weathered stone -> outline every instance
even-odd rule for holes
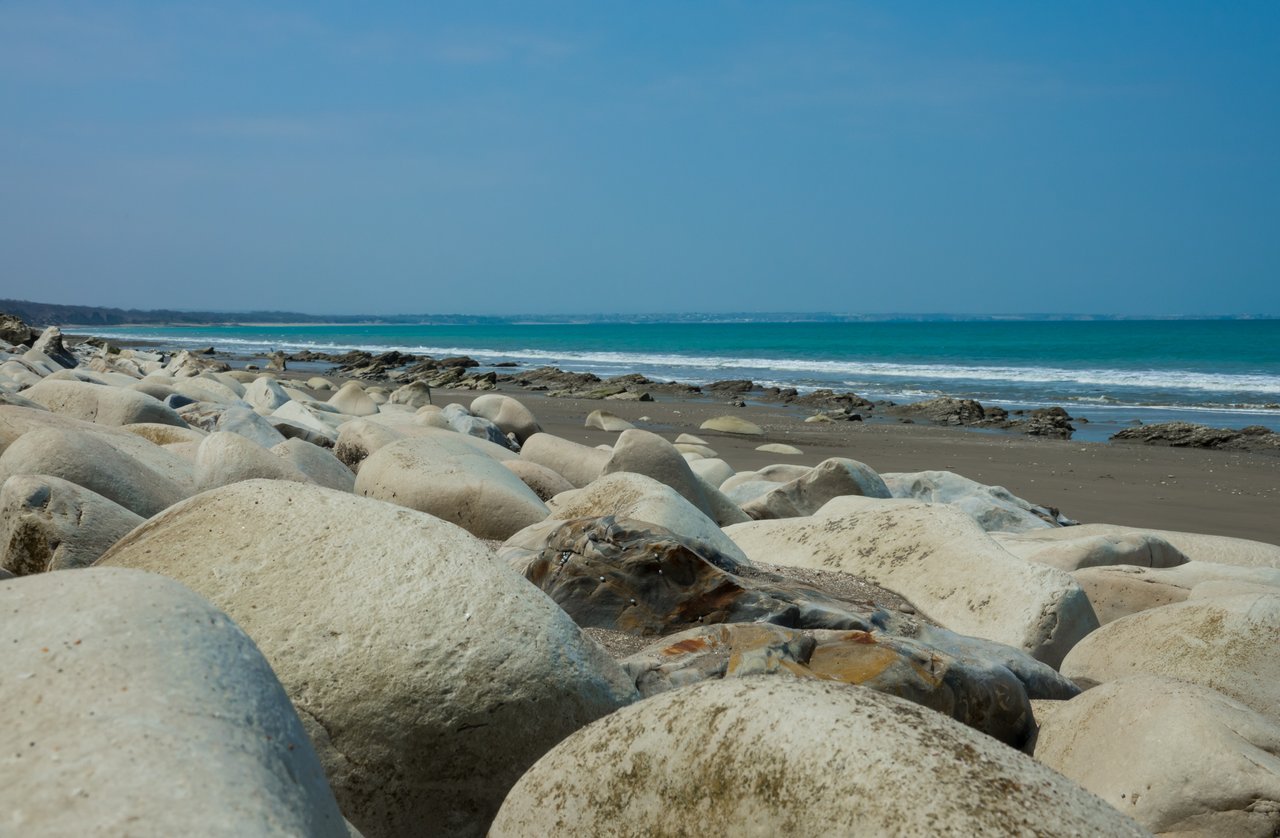
[[[584,488],[558,495],[549,503],[552,518],[565,520],[613,515],[619,518],[629,518],[650,523],[666,529],[700,547],[728,557],[739,563],[748,564],[746,556],[715,522],[671,488],[645,475],[626,472],[617,472],[600,478]]]
[[[30,474],[9,476],[0,487],[0,565],[19,576],[50,571],[85,567],[93,563],[117,540],[143,522],[143,518],[101,495],[57,477]]]
[[[50,326],[45,328],[39,338],[32,344],[31,349],[44,355],[62,367],[70,369],[77,366],[78,362],[74,355],[66,348],[61,330],[56,326]]]
[[[592,836],[607,834],[624,824],[627,833],[639,835],[1004,835],[1008,834],[1140,836],[1145,831],[1102,801],[1030,758],[927,708],[861,687],[804,679],[744,678],[713,681],[662,694],[611,714],[570,737],[536,763],[508,795],[491,829],[494,837],[539,835]]]
[[[757,447],[756,450],[761,452],[777,454],[787,456],[802,456],[804,452],[800,448],[788,444],[778,443],[769,443]]]
[[[1238,836],[1271,836],[1280,831],[1280,724],[1211,689],[1166,677],[1140,675],[1111,681],[1058,706],[1043,722],[1035,748],[1036,759],[1076,782],[1155,833],[1169,835]]]
[[[440,413],[449,423],[453,430],[461,434],[478,438],[515,451],[519,451],[519,445],[512,442],[498,426],[489,420],[472,414],[463,406],[455,403],[445,406]]]
[[[770,675],[816,679],[862,686],[926,706],[1012,746],[1022,748],[1036,730],[1030,702],[1021,682],[1007,668],[972,658],[957,658],[917,641],[877,631],[802,630],[760,623],[734,623],[694,628],[668,637],[621,662],[644,697],[710,679]]]
[[[303,484],[251,481],[204,493],[160,515],[119,542],[100,563],[163,571],[225,609],[261,648],[302,715],[345,815],[370,838],[429,830],[443,834],[482,835],[507,790],[535,759],[573,730],[633,699],[630,680],[548,599],[499,562],[485,546],[457,526],[405,508]]]
[[[157,445],[167,445],[180,442],[193,442],[197,444],[206,436],[205,432],[196,428],[154,423],[140,423],[120,426],[120,430],[130,433]]]
[[[61,478],[98,494],[145,518],[149,517],[193,493],[195,489],[190,466],[184,462],[175,463],[173,454],[138,437],[121,433],[119,438],[110,438],[89,432],[52,427],[25,433],[6,448],[0,459],[0,480],[16,474],[43,474]],[[145,460],[136,455],[144,453],[142,447],[149,448]],[[177,479],[185,469],[187,480]],[[133,440],[138,446],[128,446],[128,440]]]
[[[754,520],[800,517],[812,515],[834,498],[853,495],[884,499],[890,496],[889,490],[878,474],[865,464],[846,458],[829,458],[807,472],[803,476],[776,487],[742,505],[743,511]]]
[[[717,458],[704,458],[690,462],[690,468],[695,474],[711,486],[719,488],[726,480],[734,475],[734,470],[725,460]]]
[[[365,392],[357,381],[348,381],[329,398],[327,403],[342,413],[354,416],[366,416],[378,413],[378,406]]]
[[[205,491],[245,480],[266,479],[308,483],[309,479],[285,459],[276,456],[267,449],[238,434],[219,431],[206,436],[199,446],[195,461],[196,486],[198,491]]]
[[[289,439],[281,442],[271,448],[271,453],[283,460],[314,483],[321,486],[339,491],[350,492],[354,490],[355,476],[351,469],[336,458],[330,451],[299,439]]]
[[[186,424],[176,412],[150,396],[131,390],[76,381],[44,380],[22,392],[24,396],[53,412],[74,418],[110,426],[140,423],[168,424],[182,427]]]
[[[267,376],[260,376],[247,385],[243,396],[244,400],[260,413],[268,415],[292,399],[275,379]]]
[[[700,425],[700,429],[740,435],[762,435],[764,430],[754,423],[736,416],[722,416],[706,420]]]
[[[238,434],[265,448],[270,448],[283,442],[285,438],[265,417],[242,405],[228,406],[217,418],[213,429]]]
[[[481,538],[506,539],[518,530],[542,520],[549,515],[548,507],[516,475],[461,441],[443,434],[398,440],[380,448],[361,464],[355,484],[355,493],[426,512],[456,524]]]
[[[502,461],[502,465],[511,471],[543,501],[547,501],[561,492],[571,491],[575,488],[563,476],[549,468],[525,459],[516,458]]]
[[[1050,527],[1057,527],[1066,522],[1055,510],[1033,504],[1014,495],[1002,487],[984,485],[955,473],[944,471],[925,471],[912,473],[889,473],[882,476],[893,497],[905,498],[934,503],[946,503],[957,507],[973,518],[988,532],[1037,532]]]
[[[1027,560],[1069,571],[1092,567],[1123,565],[1156,568],[1173,567],[1187,562],[1188,558],[1163,539],[1149,533],[1084,534],[1071,538],[1078,527],[1050,530],[1041,530],[1028,533],[993,533],[993,538],[1007,550]],[[1046,539],[1039,537],[1039,533],[1053,533],[1055,537]]]
[[[622,431],[615,444],[610,457],[603,469],[603,474],[632,473],[650,477],[673,489],[720,526],[747,521],[748,517],[730,500],[721,496],[718,490],[697,477],[672,444],[653,433],[637,429]]]
[[[0,668],[0,699],[12,719],[0,732],[0,767],[4,773],[5,832],[23,836],[106,835],[289,835],[343,838],[348,833],[313,746],[275,675],[251,640],[227,616],[178,583],[134,570],[90,568],[72,573],[54,573],[0,583],[0,604],[6,616],[6,649]]]
[[[608,411],[600,410],[593,410],[586,418],[584,426],[588,428],[593,428],[609,432],[621,432],[636,428],[632,423]]]
[[[513,435],[522,444],[532,435],[541,431],[536,416],[524,405],[512,397],[496,394],[490,394],[477,397],[472,402],[470,408],[472,414],[492,422],[505,434]]]
[[[416,409],[428,405],[432,404],[431,388],[423,381],[414,381],[398,388],[390,394],[388,400],[389,404],[405,405]]]
[[[1053,666],[1099,623],[1081,587],[1065,572],[1023,561],[1002,549],[968,515],[947,505],[845,497],[831,503],[839,514],[747,523],[726,528],[726,532],[748,556],[760,561],[853,573],[907,597],[925,616],[958,633],[991,639],[1020,649]]]
[[[1280,595],[1262,593],[1213,599],[1191,600],[1148,610],[1109,623],[1082,640],[1062,661],[1061,673],[1082,684],[1098,684],[1141,673],[1167,676],[1209,687],[1246,704],[1259,712],[1280,720],[1280,657],[1274,653],[1280,638]]]
[[[610,454],[546,433],[532,435],[523,445],[520,454],[521,458],[543,465],[559,473],[578,489],[584,487],[601,476]]]

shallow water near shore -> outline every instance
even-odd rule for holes
[[[274,350],[299,351],[395,350],[438,356],[467,354],[486,364],[513,362],[525,366],[549,365],[606,376],[628,373],[698,384],[724,379],[749,379],[765,386],[852,391],[867,398],[909,402],[945,395],[973,399],[1012,410],[1058,404],[1091,421],[1078,425],[1077,439],[1102,439],[1130,424],[1181,421],[1236,428],[1280,421],[1280,320],[1144,321],[786,323],[592,323],[469,325],[245,325],[205,327],[97,327],[75,330],[175,347],[211,344],[221,351],[251,354]]]

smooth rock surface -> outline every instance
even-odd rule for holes
[[[609,432],[621,432],[636,428],[632,423],[608,411],[596,410],[592,411],[586,418],[584,426],[588,428],[593,428]]]
[[[183,427],[187,425],[174,410],[146,394],[123,388],[65,380],[45,380],[23,391],[23,396],[53,412],[102,425],[113,426],[140,423],[156,423]]]
[[[234,838],[247,835],[344,837],[348,834],[312,744],[275,675],[251,640],[227,616],[175,581],[133,570],[92,568],[69,573],[52,573],[0,583],[0,607],[6,615],[5,654],[0,664],[0,699],[10,720],[0,731],[0,768],[6,780],[0,792],[5,833],[17,836],[207,835]]]
[[[307,442],[297,439],[289,439],[281,442],[270,449],[271,453],[280,458],[317,485],[344,492],[354,492],[355,474],[329,451]]]
[[[1083,685],[1106,683],[1125,676],[1141,674],[1164,675],[1212,688],[1280,721],[1280,654],[1280,595],[1262,593],[1213,599],[1190,600],[1133,614],[1105,625],[1081,641],[1062,661],[1061,673]]]
[[[361,464],[355,485],[355,493],[422,511],[459,525],[477,537],[505,540],[520,529],[543,520],[549,513],[547,506],[513,473],[494,460],[477,452],[465,443],[443,433],[434,436],[403,439],[381,447]]]
[[[876,472],[864,464],[847,458],[829,458],[797,478],[769,490],[742,504],[743,511],[753,519],[760,520],[800,517],[812,515],[834,498],[853,495],[874,498],[886,499],[891,496],[884,482]]]
[[[309,479],[285,459],[276,456],[267,449],[239,434],[217,431],[204,438],[197,451],[195,462],[196,487],[198,491],[205,491],[245,480],[258,479],[280,480],[307,483]]]
[[[1157,834],[1214,836],[1272,836],[1280,832],[1280,724],[1211,689],[1166,677],[1139,675],[1106,683],[1058,706],[1042,723],[1035,749],[1036,759],[1084,787]]]
[[[622,431],[613,447],[610,458],[604,465],[603,474],[632,473],[647,476],[673,489],[720,526],[743,522],[750,519],[732,501],[720,495],[719,491],[699,478],[671,443],[654,433],[637,429]]]
[[[736,416],[722,416],[706,420],[700,425],[700,429],[740,435],[762,435],[764,430],[754,423]]]
[[[533,434],[541,432],[541,428],[535,416],[527,407],[517,400],[508,396],[497,394],[485,394],[473,400],[470,406],[471,413],[494,423],[505,434],[512,434],[521,445]]]
[[[262,649],[302,716],[345,814],[369,838],[429,831],[441,834],[482,835],[507,790],[533,761],[568,733],[634,699],[631,681],[548,599],[495,559],[487,548],[459,527],[409,509],[316,487],[271,481],[248,481],[201,494],[153,519],[116,545],[100,564],[164,571],[226,610]]]
[[[605,465],[611,457],[608,453],[545,433],[532,435],[523,445],[520,453],[521,457],[556,471],[577,488],[584,487],[601,476]]]
[[[946,471],[924,471],[912,473],[889,473],[882,476],[893,497],[906,498],[927,502],[953,504],[971,516],[988,532],[1034,532],[1059,525],[1058,515],[1052,510],[1031,503],[1014,495],[1003,487],[984,485],[961,475]]]

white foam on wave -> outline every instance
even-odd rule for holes
[[[502,349],[470,346],[447,346],[250,339],[205,335],[189,337],[138,331],[111,331],[109,335],[121,339],[156,341],[178,345],[209,345],[255,351],[275,349],[333,352],[360,350],[375,353],[393,350],[424,355],[468,355],[484,363],[511,361],[565,366],[575,370],[634,372],[678,378],[694,383],[706,383],[718,377],[766,379],[779,386],[797,386],[798,381],[787,379],[786,373],[806,375],[805,385],[814,386],[814,378],[824,382],[816,386],[885,386],[906,380],[918,385],[929,381],[1007,384],[1057,385],[1063,389],[1085,386],[1196,393],[1255,393],[1280,402],[1280,375],[1148,369],[1134,370],[1107,368],[1073,369],[1047,366],[963,365],[867,361],[685,355],[673,353],[635,353],[604,351],[557,351],[529,348]],[[907,391],[923,395],[931,391],[919,390]],[[1112,400],[1112,396],[1095,396],[1100,400]]]

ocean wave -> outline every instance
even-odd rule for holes
[[[203,334],[188,337],[135,331],[111,331],[107,336],[181,346],[213,344],[224,349],[341,352],[359,350],[375,353],[394,350],[435,356],[469,355],[486,364],[507,361],[554,365],[595,372],[639,372],[700,383],[728,377],[770,381],[779,386],[841,386],[883,389],[890,386],[903,397],[935,395],[943,390],[927,387],[928,382],[965,382],[974,387],[983,383],[997,386],[1026,385],[1065,390],[1081,387],[1116,388],[1155,392],[1262,394],[1280,400],[1280,375],[1208,372],[1182,369],[1133,369],[926,363],[750,357],[701,356],[672,353],[645,353],[602,351],[557,351],[525,347],[511,349],[471,346],[449,346],[256,339]],[[1116,398],[1108,393],[1073,396],[1074,400],[1110,403]]]

